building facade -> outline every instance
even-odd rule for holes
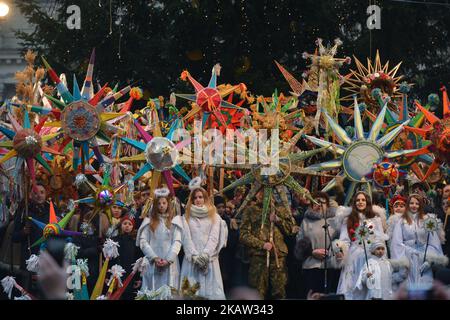
[[[14,76],[16,72],[22,70],[26,64],[22,55],[22,47],[15,35],[15,31],[19,30],[29,32],[33,30],[21,13],[12,0],[4,1],[10,8],[9,13],[6,17],[0,18],[0,101],[10,98],[15,95],[15,81]]]

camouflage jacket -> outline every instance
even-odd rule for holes
[[[268,214],[262,229],[261,230],[262,216],[262,205],[258,206],[250,206],[243,211],[242,221],[240,227],[240,242],[249,248],[249,255],[266,255],[266,250],[263,249],[263,244],[270,241],[270,222],[269,218],[270,214]],[[286,256],[288,252],[288,248],[283,237],[292,235],[293,221],[291,214],[283,207],[277,207],[276,212],[278,219],[274,224],[273,240],[278,256]],[[271,253],[273,256],[273,249]]]

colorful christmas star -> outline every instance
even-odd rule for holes
[[[227,128],[228,126],[227,122],[221,112],[222,108],[239,109],[241,108],[227,101],[223,100],[224,97],[228,95],[242,85],[233,86],[220,92],[217,87],[217,77],[220,73],[220,65],[216,64],[212,70],[212,75],[209,83],[207,87],[205,87],[198,82],[190,75],[188,71],[183,71],[180,78],[185,81],[189,80],[194,87],[196,92],[195,94],[175,94],[177,96],[196,103],[192,104],[192,108],[184,118],[184,120],[189,119],[197,114],[201,114],[203,127],[210,123],[211,115],[214,115],[216,120],[222,127]]]
[[[43,231],[43,236],[30,246],[33,247],[39,245],[47,241],[50,236],[56,236],[60,235],[69,236],[69,237],[82,235],[82,233],[68,230],[63,230],[69,222],[75,212],[75,208],[73,209],[67,214],[58,222],[58,220],[56,216],[54,207],[52,202],[50,200],[49,222],[46,224],[31,217],[28,217],[33,223]]]
[[[92,51],[86,75],[82,89],[80,90],[75,75],[73,83],[73,93],[70,93],[67,88],[44,58],[42,59],[50,77],[55,84],[63,102],[51,96],[46,96],[62,110],[61,120],[45,123],[46,126],[61,127],[65,135],[63,145],[64,146],[72,141],[74,149],[73,167],[76,171],[80,163],[80,159],[83,164],[89,161],[89,149],[91,146],[99,163],[105,162],[99,148],[99,143],[97,137],[109,142],[108,131],[117,132],[117,128],[107,123],[108,121],[124,115],[120,113],[105,112],[105,108],[109,106],[126,94],[132,88],[128,86],[117,92],[105,96],[106,84],[94,96],[92,80],[95,56],[95,50]],[[84,170],[84,164],[81,169]]]
[[[329,147],[340,156],[340,158],[310,166],[305,169],[321,171],[331,170],[342,168],[340,175],[351,181],[351,184],[346,193],[345,205],[349,203],[358,185],[365,184],[367,188],[371,188],[366,178],[368,174],[372,171],[373,164],[379,162],[384,158],[392,159],[402,155],[411,154],[417,150],[408,150],[386,151],[386,147],[398,134],[409,121],[406,121],[395,129],[379,138],[379,136],[384,120],[387,109],[387,103],[385,103],[380,113],[372,125],[370,132],[367,134],[364,133],[360,112],[356,96],[354,96],[354,127],[355,137],[350,137],[343,128],[330,117],[326,111],[323,112],[327,118],[332,130],[341,143],[337,144],[311,136],[305,136],[313,143],[322,147]],[[332,179],[322,190],[324,192],[331,190],[336,184],[336,179]]]
[[[124,137],[120,138],[126,143],[140,151],[141,153],[134,156],[120,158],[118,161],[123,162],[144,162],[144,164],[140,169],[133,177],[131,182],[136,181],[146,173],[153,170],[150,191],[151,189],[151,195],[158,186],[160,182],[161,175],[163,176],[172,195],[174,195],[174,188],[173,183],[172,170],[178,174],[189,183],[191,179],[177,162],[178,158],[178,151],[182,150],[190,141],[190,139],[184,140],[176,144],[172,141],[174,137],[175,130],[181,128],[181,118],[173,122],[166,137],[162,136],[158,120],[153,132],[153,136],[146,132],[135,119],[134,124],[136,128],[145,142]]]
[[[10,112],[8,112],[8,116],[12,126],[12,130],[4,125],[0,125],[0,130],[6,137],[10,141],[4,141],[0,142],[0,146],[9,150],[0,160],[0,164],[16,156],[15,171],[14,176],[17,176],[25,161],[33,184],[35,185],[36,174],[34,160],[40,163],[47,171],[51,173],[51,169],[42,155],[44,153],[48,153],[59,154],[59,152],[47,146],[46,142],[57,136],[59,134],[39,135],[40,127],[39,125],[33,128],[30,120],[28,111],[24,107],[23,112],[23,121],[22,126]]]
[[[432,142],[421,148],[409,156],[415,156],[427,154],[433,154],[435,158],[433,162],[428,169],[425,175],[420,179],[423,181],[427,179],[440,165],[450,163],[450,104],[446,88],[442,86],[441,90],[443,95],[443,119],[441,119],[425,108],[417,101],[415,103],[417,107],[426,119],[428,123],[423,128],[406,127],[407,131],[413,132],[419,135],[423,138]]]
[[[244,185],[251,185],[250,191],[238,209],[240,213],[261,189],[264,193],[263,208],[262,213],[264,222],[270,209],[270,204],[273,196],[274,190],[279,194],[282,204],[286,209],[290,208],[286,192],[286,187],[290,190],[303,195],[314,201],[311,197],[308,190],[304,188],[294,179],[293,174],[324,175],[302,168],[302,162],[306,159],[314,155],[323,151],[323,148],[310,151],[291,153],[290,150],[304,133],[300,130],[288,143],[284,144],[278,152],[274,154],[271,152],[265,155],[260,152],[258,153],[259,161],[255,164],[228,164],[216,165],[225,169],[244,170],[250,171],[223,189],[222,194],[228,191]],[[275,161],[278,161],[278,167],[274,167]],[[247,150],[251,153],[253,151]]]
[[[99,187],[95,186],[88,181],[86,177],[81,176],[81,180],[85,182],[90,188],[93,195],[88,197],[76,200],[75,203],[93,204],[94,208],[93,217],[98,213],[102,211],[107,215],[110,221],[112,220],[112,215],[111,208],[113,205],[124,206],[124,202],[120,201],[118,193],[125,185],[123,184],[114,189],[110,185],[110,177],[112,168],[111,164],[104,164],[104,169],[102,183]]]
[[[396,76],[402,62],[399,63],[391,69],[389,69],[389,61],[382,66],[379,51],[377,50],[374,63],[367,57],[367,66],[365,66],[355,56],[354,59],[358,70],[350,70],[350,73],[344,78],[347,85],[345,88],[350,93],[342,98],[342,101],[351,101],[354,94],[358,94],[367,105],[372,112],[378,112],[381,108],[375,99],[371,95],[372,91],[376,88],[380,89],[382,97],[389,96],[393,101],[400,97],[399,88],[403,75]]]

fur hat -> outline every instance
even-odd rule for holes
[[[395,195],[390,201],[390,205],[393,206],[398,202],[402,202],[406,204],[407,200],[406,198],[399,194]]]
[[[196,189],[201,187],[202,179],[202,178],[198,176],[194,178],[189,182],[189,187],[190,191],[192,191]]]
[[[121,219],[121,224],[125,221],[130,221],[133,226],[133,230],[135,227],[135,220],[132,216],[128,215],[124,215]]]
[[[168,188],[159,188],[154,191],[154,194],[156,198],[163,197],[168,197],[170,194],[170,192]]]
[[[386,250],[386,246],[384,240],[380,239],[373,239],[369,247],[370,252],[373,253],[376,249],[380,247],[384,247]]]

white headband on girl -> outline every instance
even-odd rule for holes
[[[189,187],[190,191],[192,191],[201,187],[201,183],[202,181],[201,177],[198,176],[194,178],[189,182]]]
[[[158,188],[160,189],[156,189],[154,193],[156,197],[168,197],[170,194],[170,192],[168,188]]]

